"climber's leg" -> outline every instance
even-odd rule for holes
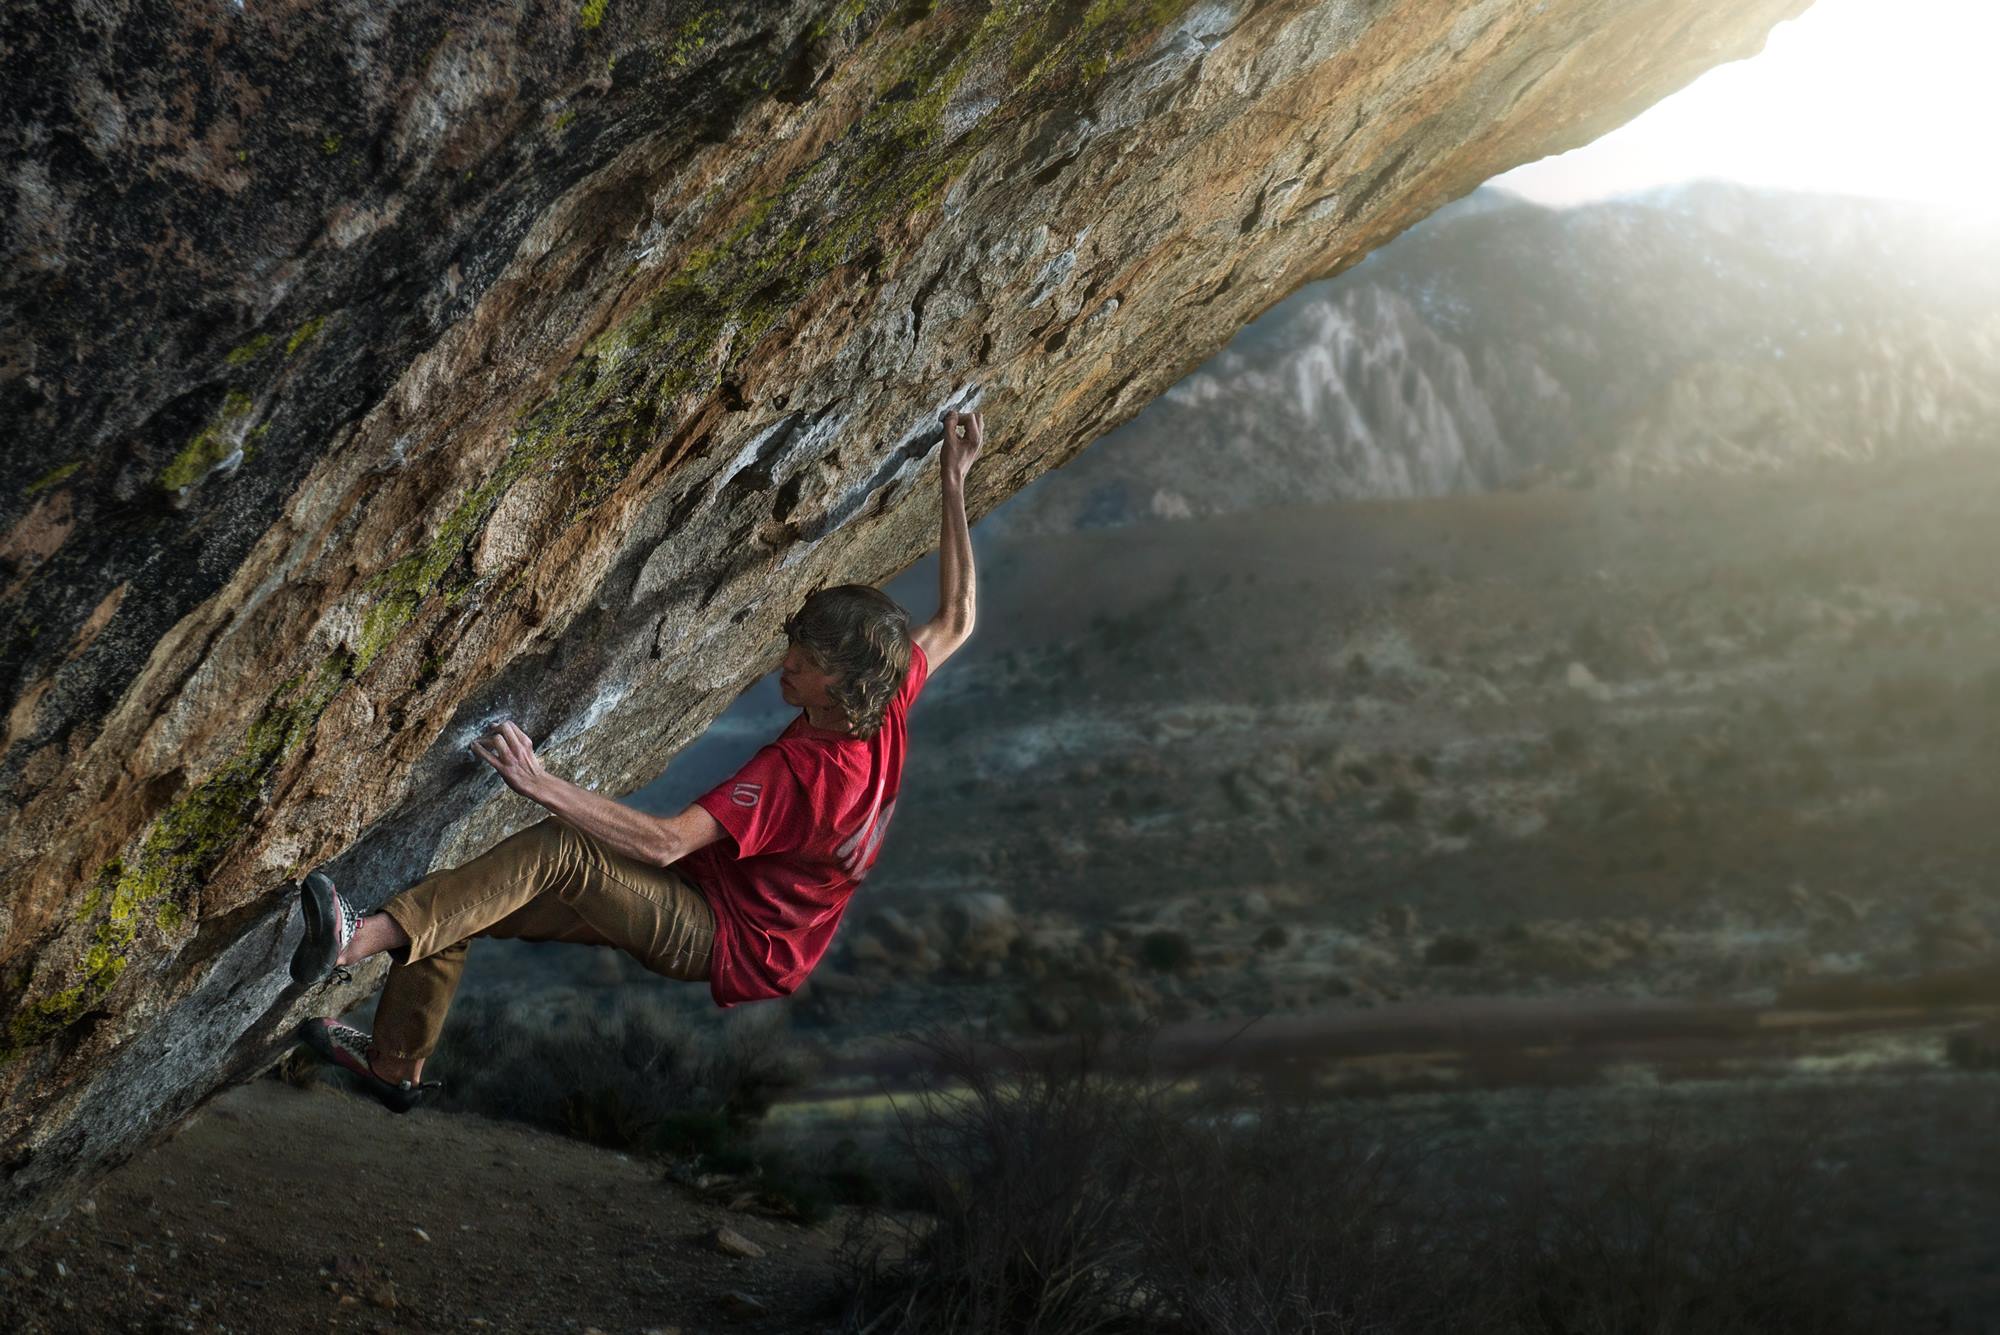
[[[475,935],[548,890],[556,889],[569,874],[565,837],[574,833],[550,817],[513,835],[461,866],[439,871],[392,897],[378,911],[396,924],[408,941],[390,953],[397,963],[415,963]]]
[[[414,962],[393,962],[376,1008],[369,1062],[375,1073],[391,1081],[420,1080],[423,1063],[433,1053],[464,968],[470,940],[461,940]]]
[[[378,911],[360,916],[349,939],[339,952],[336,963],[343,966],[364,960],[377,953],[398,949],[408,944],[408,936],[394,919]]]
[[[707,980],[715,919],[700,889],[675,871],[626,858],[551,818],[517,834],[466,865],[431,877],[390,900],[381,910],[407,935],[409,944],[397,951],[378,1009],[371,1063],[388,1079],[417,1079],[423,1061],[434,1051],[463,967],[467,942],[472,935],[615,946],[664,976],[691,981]]]

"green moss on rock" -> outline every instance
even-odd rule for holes
[[[326,317],[322,315],[314,317],[304,322],[294,330],[286,342],[285,351],[288,358],[294,355],[307,343],[317,336],[326,322]]]
[[[222,767],[153,822],[130,863],[118,864],[110,881],[108,922],[115,925],[135,924],[140,910],[167,902],[184,903],[198,886],[201,878],[235,842],[261,800],[262,789],[271,772],[301,746],[329,702],[346,679],[345,664],[336,659],[323,664],[313,675],[291,678],[268,697],[263,715],[251,726],[238,750]]]
[[[719,16],[719,11],[706,11],[683,22],[676,30],[666,45],[662,60],[669,68],[686,68],[706,43],[702,33],[708,24]]]
[[[235,389],[228,391],[215,418],[185,446],[160,474],[159,483],[167,491],[176,492],[199,481],[237,449],[231,440],[234,424],[253,410],[253,402],[247,394]]]
[[[30,498],[60,484],[78,471],[82,466],[81,461],[75,461],[55,467],[24,488],[23,495]]]
[[[867,0],[840,0],[833,10],[813,22],[806,30],[806,39],[809,43],[817,41],[827,33],[852,26],[867,9]]]
[[[128,854],[105,864],[84,902],[83,920],[102,912],[66,987],[19,1009],[9,1024],[8,1046],[0,1051],[2,1062],[75,1022],[118,981],[147,922],[165,936],[181,931],[205,878],[242,837],[264,800],[264,789],[273,772],[302,746],[329,702],[354,671],[349,656],[340,653],[323,662],[314,672],[293,677],[275,690],[234,754],[215,772],[155,819]]]
[[[87,996],[87,987],[80,983],[23,1006],[9,1022],[6,1046],[0,1049],[0,1065],[10,1062],[23,1051],[40,1043],[80,1019],[93,998]]]
[[[238,368],[246,365],[261,355],[275,341],[271,335],[258,335],[232,350],[225,356],[225,363],[232,368]]]

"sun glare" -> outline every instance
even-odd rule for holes
[[[1718,68],[1594,144],[1506,172],[1492,184],[1546,203],[1568,204],[1686,180],[1720,178],[1786,189],[1919,200],[1989,219],[2000,219],[2000,174],[1994,171],[2000,111],[1989,77],[1995,52],[2000,50],[2000,4],[1993,0],[1818,0],[1803,16],[1775,27],[1762,55]]]

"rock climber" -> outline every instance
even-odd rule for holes
[[[548,773],[522,729],[503,722],[471,747],[510,787],[552,814],[461,866],[438,871],[366,913],[317,870],[300,887],[306,929],[291,964],[294,980],[308,984],[386,950],[392,961],[370,1034],[327,1017],[306,1021],[299,1038],[393,1111],[407,1111],[440,1085],[422,1081],[475,936],[582,943],[623,949],[655,974],[706,983],[718,1007],[789,995],[804,982],[827,949],[850,896],[877,858],[895,807],[905,755],[905,713],[932,673],[968,638],[975,620],[975,577],[964,500],[965,479],[984,442],[981,413],[946,412],[941,464],[940,606],[933,619],[911,631],[907,611],[875,587],[847,585],[818,589],[785,624],[788,643],[780,674],[781,697],[802,712],[736,772],[673,817],[654,816]]]

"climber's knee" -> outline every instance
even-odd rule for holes
[[[590,840],[557,818],[549,817],[531,828],[532,839],[530,851],[539,864],[540,881],[548,889],[565,898],[572,896],[589,876],[603,861],[602,851]]]

